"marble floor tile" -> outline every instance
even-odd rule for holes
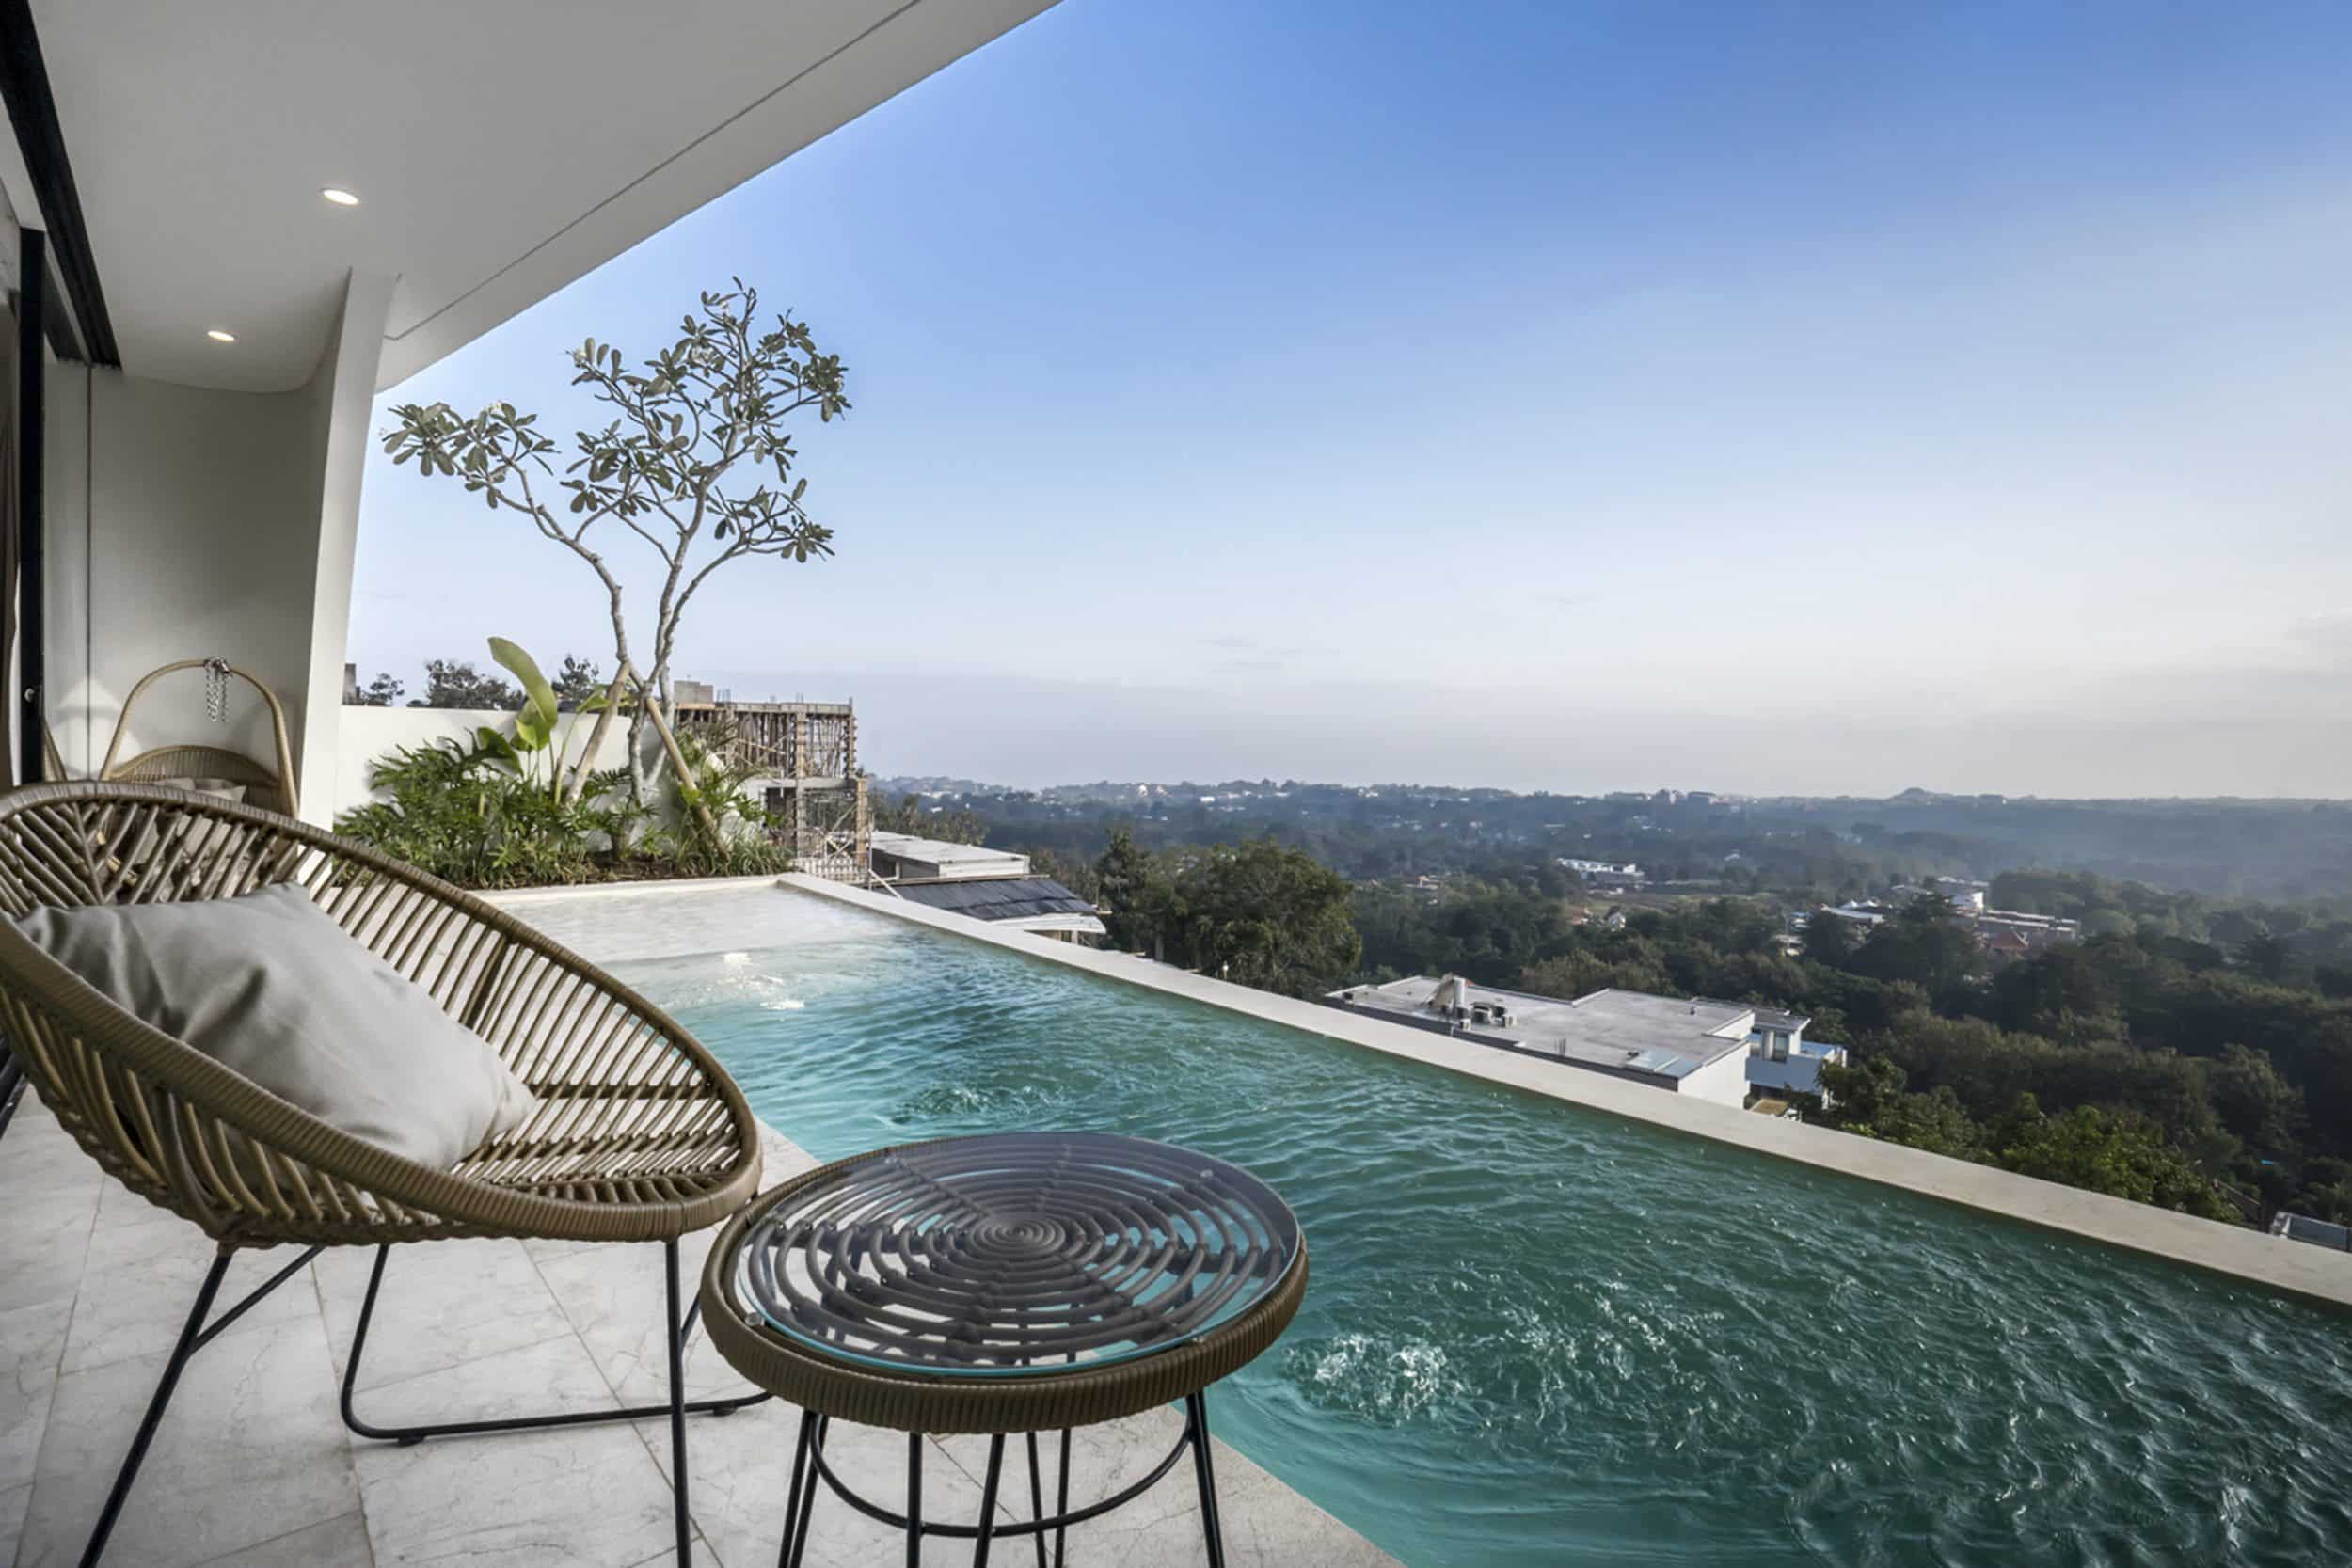
[[[775,1560],[783,1527],[800,1411],[772,1402],[723,1418],[689,1418],[690,1513],[723,1564],[765,1568]],[[906,1498],[907,1444],[903,1433],[834,1422],[826,1445],[827,1460],[846,1482],[881,1506],[900,1511]],[[852,1568],[902,1560],[904,1534],[866,1518],[819,1485],[813,1531],[803,1568]],[[977,1518],[981,1488],[926,1438],[923,1494],[925,1515],[965,1524]],[[927,1544],[924,1562],[941,1568],[971,1560],[971,1544],[936,1540]],[[666,1479],[671,1464],[667,1423],[650,1420],[638,1427]],[[999,1551],[993,1560],[1017,1564],[1022,1560]]]
[[[315,1315],[222,1337],[190,1361],[116,1528],[108,1560],[161,1568],[204,1563],[355,1511],[360,1499],[339,1416],[324,1331]],[[167,1358],[156,1355],[128,1359],[60,1377],[43,1438],[18,1568],[44,1568],[75,1561]]]
[[[586,1344],[604,1375],[626,1403],[654,1404],[667,1400],[666,1307],[661,1248],[656,1243],[604,1246],[539,1262],[538,1270],[573,1328]],[[748,1390],[750,1386],[720,1359],[699,1331],[688,1347],[687,1367],[689,1399],[704,1399]],[[699,1291],[702,1266],[717,1232],[714,1228],[688,1236],[680,1243],[681,1291],[690,1306]]]
[[[357,1386],[363,1389],[405,1380],[568,1333],[570,1325],[519,1242],[488,1238],[396,1245],[391,1248]],[[339,1376],[348,1354],[375,1251],[373,1247],[339,1247],[323,1254],[313,1267]]]
[[[170,1212],[148,1198],[134,1193],[115,1177],[105,1176],[103,1180],[98,1213],[101,1227],[170,1216]]]
[[[0,1312],[0,1492],[28,1485],[34,1478],[39,1448],[57,1377],[72,1307],[72,1299],[61,1299]],[[11,1561],[6,1554],[0,1554],[0,1566]]]
[[[0,1191],[16,1198],[69,1193],[88,1196],[106,1180],[103,1168],[50,1117],[32,1117],[21,1107],[5,1136],[0,1136]]]
[[[6,1247],[0,1247],[0,1312],[72,1297],[80,1283],[93,1222],[95,1188],[88,1192],[65,1191],[8,1196],[6,1207]],[[13,1132],[0,1144],[15,1141]]]
[[[1224,1544],[1230,1562],[1248,1568],[1280,1568],[1309,1562],[1341,1568],[1373,1568],[1393,1560],[1220,1440],[1213,1440],[1214,1467]],[[1203,1552],[1197,1479],[1189,1452],[1151,1491],[1126,1507],[1072,1530],[1070,1561],[1080,1568],[1096,1563],[1144,1565],[1197,1563]],[[1116,1422],[1078,1429],[1072,1434],[1071,1496],[1074,1506],[1111,1494],[1149,1472],[1177,1442],[1184,1425],[1181,1408],[1169,1407]],[[1041,1467],[1049,1504],[1059,1476],[1057,1435],[1041,1434]],[[1214,1433],[1217,1402],[1210,1390],[1210,1418]]]
[[[30,1482],[0,1492],[0,1565],[16,1563],[22,1528],[29,1506],[32,1489]]]
[[[355,1511],[201,1563],[200,1568],[374,1568],[363,1515]]]
[[[673,1542],[671,1491],[636,1432],[627,1423],[427,1442],[409,1448],[369,1444],[353,1450],[376,1568],[463,1561],[469,1568],[629,1568],[663,1555]]]
[[[469,1420],[495,1420],[539,1414],[564,1414],[619,1408],[609,1387],[577,1337],[564,1332],[553,1338],[393,1383],[377,1385],[356,1392],[355,1406],[361,1418],[376,1426],[421,1425]],[[353,1434],[354,1445],[374,1448],[378,1441]]]
[[[64,1354],[63,1370],[68,1375],[128,1358],[169,1352],[184,1326],[187,1314],[216,1255],[215,1244],[192,1224],[162,1211],[150,1209],[152,1217],[109,1224],[103,1216],[92,1234]],[[299,1248],[284,1247],[263,1251],[241,1250],[233,1258],[208,1315],[215,1320],[299,1255]],[[298,1318],[317,1316],[316,1296],[307,1277],[287,1280],[235,1322],[224,1337]]]
[[[691,1562],[693,1568],[725,1568],[721,1560],[707,1543],[697,1539],[691,1545]],[[675,1561],[675,1549],[667,1547],[632,1568],[664,1568]]]

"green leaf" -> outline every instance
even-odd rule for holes
[[[504,638],[492,637],[487,641],[493,658],[516,676],[528,695],[525,706],[516,716],[516,735],[525,751],[544,750],[551,739],[560,716],[558,702],[552,688],[534,660],[522,647]]]
[[[497,762],[520,773],[522,767],[522,759],[514,743],[497,730],[487,726],[479,726],[476,733],[477,743],[481,751]]]

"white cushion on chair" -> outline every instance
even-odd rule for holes
[[[331,1126],[423,1164],[444,1169],[527,1118],[538,1101],[480,1037],[450,1016],[431,996],[343,931],[298,887],[280,884],[232,899],[39,909],[16,923],[24,935],[119,1006]]]

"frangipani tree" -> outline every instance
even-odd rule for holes
[[[702,293],[698,312],[682,318],[676,341],[631,369],[619,348],[590,339],[572,354],[574,379],[614,413],[603,429],[576,431],[559,478],[559,443],[538,429],[538,417],[503,401],[464,417],[446,404],[399,405],[383,445],[398,466],[415,459],[422,475],[456,479],[490,509],[516,512],[593,570],[605,591],[618,667],[585,754],[593,755],[613,711],[629,711],[633,794],[642,805],[651,780],[644,766],[644,726],[657,723],[674,762],[677,753],[662,713],[670,706],[673,658],[684,612],[705,582],[732,562],[763,556],[803,562],[833,553],[833,531],[814,520],[803,504],[808,482],[793,473],[799,455],[789,425],[810,410],[825,422],[849,411],[841,360],[819,351],[806,325],[783,312],[767,331],[757,325],[758,293],[737,277],[730,292]],[[636,657],[622,575],[605,552],[615,543],[657,555],[662,574],[644,664]]]

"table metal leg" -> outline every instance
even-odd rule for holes
[[[920,1568],[922,1551],[921,1539],[923,1531],[921,1503],[921,1453],[924,1437],[919,1433],[909,1433],[907,1528],[906,1533],[906,1561],[909,1568]]]
[[[1209,1429],[1203,1393],[1197,1392],[1187,1397],[1186,1407],[1194,1455],[1205,1545],[1210,1568],[1225,1568]]]
[[[1073,1430],[1064,1427],[1060,1433],[1056,1516],[1064,1517],[1069,1512],[1070,1475],[1073,1443]],[[1057,1526],[1054,1560],[1055,1568],[1065,1568],[1067,1526]]]
[[[972,1568],[985,1568],[995,1526],[995,1517],[1006,1438],[1003,1433],[992,1435],[984,1482]]]
[[[1025,1435],[1028,1460],[1033,1520],[1041,1522],[1045,1517],[1042,1500],[1040,1454],[1037,1433],[1033,1430]],[[1046,1568],[1044,1534],[1041,1528],[1033,1534],[1038,1568]]]
[[[789,1568],[794,1557],[794,1547],[801,1522],[803,1481],[807,1469],[814,1425],[817,1418],[814,1413],[804,1411],[802,1416],[795,1446],[783,1538],[778,1560],[779,1568]]]
[[[801,1568],[811,1532],[811,1522],[823,1446],[831,1418],[818,1415],[812,1419],[804,1413],[803,1450],[808,1461],[805,1483],[801,1481],[801,1466],[797,1458],[794,1476],[797,1500],[797,1533],[788,1529],[780,1568]]]

